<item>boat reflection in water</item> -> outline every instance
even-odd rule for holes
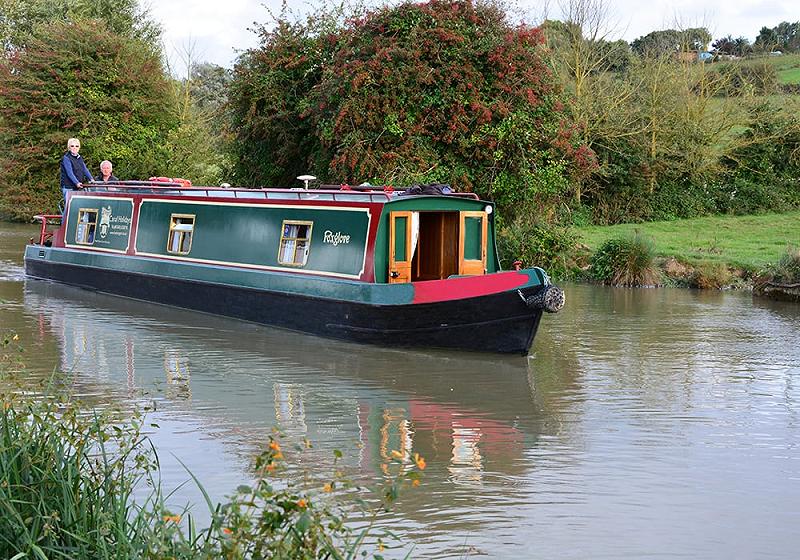
[[[273,427],[278,427],[290,444],[310,440],[314,448],[289,458],[291,476],[309,472],[324,481],[332,473],[334,448],[345,453],[340,467],[366,482],[389,475],[392,451],[400,451],[408,461],[415,452],[425,457],[428,464],[422,488],[410,492],[385,520],[406,529],[418,552],[430,549],[431,553],[464,544],[467,534],[513,531],[514,519],[507,506],[524,498],[521,480],[532,466],[525,453],[542,437],[558,438],[560,427],[551,410],[545,417],[546,395],[532,391],[532,376],[526,358],[466,355],[449,352],[396,350],[349,344],[208,315],[108,296],[63,285],[27,280],[25,291],[25,309],[37,318],[43,341],[55,334],[60,350],[60,369],[71,373],[77,392],[97,405],[153,402],[157,410],[149,417],[160,427],[151,434],[161,457],[164,480],[174,486],[190,478],[174,457],[185,463],[218,501],[248,477],[251,455],[262,449]],[[194,503],[202,504],[201,495],[187,485],[177,494]]]

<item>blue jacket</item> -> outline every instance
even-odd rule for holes
[[[83,159],[80,155],[74,156],[69,152],[66,152],[61,161],[61,174],[60,183],[62,188],[71,189],[77,188],[77,184],[92,181],[94,180]]]

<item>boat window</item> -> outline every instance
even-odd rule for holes
[[[184,255],[189,253],[191,248],[195,219],[195,215],[181,214],[171,214],[170,228],[167,249],[167,253]]]
[[[85,244],[90,245],[94,243],[94,239],[97,221],[98,210],[81,208],[78,212],[78,223],[76,229],[75,242],[79,244]]]
[[[336,193],[335,197],[337,201],[361,201],[370,200],[370,193]],[[382,198],[386,199],[385,198],[382,194]]]
[[[236,198],[261,199],[266,199],[266,192],[259,190],[238,190],[236,191],[231,191],[236,194]]]
[[[300,196],[297,192],[267,192],[267,199],[290,200],[299,200]]]
[[[282,226],[282,231],[279,250],[278,259],[279,264],[293,266],[304,266],[307,261],[309,251],[313,222],[307,221],[294,221],[284,220]]]
[[[209,191],[210,196],[225,198],[236,198],[236,191],[219,189],[217,190]]]

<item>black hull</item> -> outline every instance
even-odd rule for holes
[[[516,291],[459,300],[413,305],[373,305],[172,278],[93,268],[90,275],[85,267],[32,259],[25,262],[26,274],[31,277],[51,280],[116,295],[241,319],[335,339],[393,347],[417,347],[444,348],[483,352],[527,354],[539,325],[542,310],[527,307]],[[524,295],[530,296],[543,287],[524,290]]]

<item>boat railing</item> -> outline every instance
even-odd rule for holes
[[[176,182],[136,181],[120,181],[116,182],[95,182],[83,189],[87,191],[122,192],[136,194],[160,194],[168,196],[192,196],[256,200],[323,200],[345,202],[387,202],[402,194],[403,189],[361,185],[356,186],[340,185],[322,185],[316,189],[294,188],[285,189],[277,188],[265,188],[255,189],[232,187],[205,187],[189,186]],[[453,193],[446,195],[464,198],[479,199],[475,193]]]
[[[55,230],[48,229],[48,225],[56,226],[60,226],[62,219],[62,214],[40,214],[34,216],[34,220],[39,221],[41,225],[39,236],[38,245],[44,246],[48,246],[52,244],[52,238]],[[32,237],[29,242],[34,245],[34,238]]]
[[[377,202],[386,202],[392,199],[392,192],[365,192],[350,190],[313,189],[295,188],[288,189],[270,188],[255,189],[230,187],[200,187],[194,186],[188,187],[178,183],[139,181],[120,181],[118,182],[96,182],[84,187],[83,191],[92,192],[123,192],[129,194],[161,194],[167,196],[184,196],[260,200],[321,200],[362,202],[366,201]]]

